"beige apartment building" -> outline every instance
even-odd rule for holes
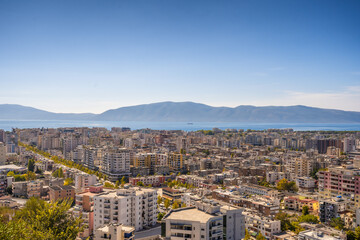
[[[140,230],[147,226],[152,226],[156,224],[157,216],[157,191],[153,189],[137,188],[123,189],[117,189],[119,190],[104,193],[94,196],[94,230],[106,224],[113,223],[119,223],[130,226],[134,226],[136,230]]]

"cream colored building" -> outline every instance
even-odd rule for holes
[[[95,230],[94,236],[94,240],[130,240],[134,239],[134,236],[135,228],[130,226],[126,226],[119,224],[111,224],[103,226]]]
[[[274,239],[273,234],[280,233],[281,231],[281,224],[280,220],[273,220],[270,218],[264,216],[260,216],[255,213],[251,212],[245,212],[244,211],[246,228],[251,232],[255,232],[257,233],[261,232],[262,235],[269,239]]]
[[[194,207],[189,208],[183,208],[170,211],[170,213],[166,215],[162,228],[162,234],[165,239],[180,240],[190,239],[197,240],[212,240],[223,239],[223,216],[219,214],[219,216],[202,211]]]
[[[139,188],[133,188],[129,189],[121,189],[114,191],[104,193],[94,196],[94,230],[106,224],[115,223],[120,223],[125,225],[134,226],[137,231],[142,229],[146,226],[152,226],[156,224],[157,216],[157,191],[153,189]]]

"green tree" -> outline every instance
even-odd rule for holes
[[[347,240],[357,240],[356,235],[354,231],[349,230],[346,232],[347,238]]]
[[[246,228],[245,230],[245,236],[244,240],[250,240],[251,238],[251,236],[248,230]]]
[[[164,205],[166,209],[168,209],[170,205],[170,203],[169,199],[166,198],[164,201]]]
[[[35,160],[33,159],[29,159],[28,164],[28,171],[34,172],[35,166]]]
[[[180,206],[179,202],[175,200],[172,206],[172,209],[176,209],[180,207]]]
[[[157,198],[157,203],[159,206],[162,202],[162,198],[163,197],[159,196]]]
[[[125,178],[125,177],[124,175],[121,179],[121,187],[124,187],[125,183],[126,183]]]
[[[119,180],[118,179],[115,183],[115,188],[118,188],[120,184]]]
[[[137,184],[139,186],[145,187],[143,186],[145,186],[143,182],[142,181],[138,181]]]
[[[7,176],[11,176],[14,177],[15,175],[16,174],[12,171],[9,171],[7,174]]]
[[[343,220],[339,217],[335,218],[332,218],[329,224],[334,228],[338,230],[343,230],[344,228],[344,224]]]
[[[49,203],[39,199],[31,198],[26,203],[24,208],[18,211],[13,219],[5,224],[0,224],[0,239],[10,240],[17,239],[23,240],[27,239],[48,240],[46,239],[65,240],[75,239],[79,232],[83,231],[82,221],[81,217],[76,217],[68,212],[71,206],[71,200],[64,200],[60,202],[53,202]]]
[[[157,220],[160,221],[162,220],[165,215],[165,213],[159,212],[157,216]]]
[[[64,186],[65,186],[69,185],[73,183],[73,179],[71,178],[66,178],[64,181]]]
[[[109,188],[115,188],[115,186],[113,184],[109,182],[105,182],[104,185],[104,187]]]
[[[317,217],[314,215],[309,214],[307,215],[303,215],[299,217],[299,222],[304,222],[316,224],[320,222],[319,221],[318,217]]]
[[[289,182],[288,180],[284,178],[285,179],[281,179],[277,184],[277,188],[278,190],[293,191],[295,192],[299,190],[298,189],[295,182],[293,181]]]
[[[266,239],[261,233],[260,231],[256,237],[256,240],[266,240]]]
[[[302,214],[304,215],[308,215],[309,213],[309,207],[306,205],[304,205],[302,209]]]
[[[25,173],[25,179],[28,181],[32,180],[36,180],[36,174],[34,172],[30,171],[28,171],[26,175]]]

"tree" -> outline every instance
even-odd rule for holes
[[[172,209],[176,209],[180,207],[180,206],[179,202],[175,200],[172,206]]]
[[[306,205],[304,205],[302,209],[302,214],[304,215],[308,215],[309,213],[309,207]]]
[[[9,171],[7,174],[7,176],[11,176],[14,177],[15,175],[16,174],[12,171]]]
[[[293,181],[289,182],[288,180],[284,178],[285,179],[281,179],[277,184],[277,188],[278,190],[293,191],[295,192],[299,190],[298,189],[295,182]]]
[[[10,240],[15,239],[25,240],[26,239],[33,239],[44,240],[48,239],[65,240],[75,239],[79,232],[83,231],[84,226],[81,226],[82,221],[81,217],[76,217],[72,214],[68,213],[72,201],[68,199],[60,202],[53,202],[49,203],[36,198],[30,198],[26,203],[24,208],[17,211],[15,217],[10,221],[5,224],[0,224],[0,239]]]
[[[120,184],[119,180],[117,180],[115,184],[115,188],[118,188]]]
[[[338,230],[343,230],[344,228],[344,224],[343,220],[339,217],[335,218],[332,218],[329,224],[334,228]]]
[[[66,178],[64,181],[64,186],[65,186],[69,185],[73,183],[73,179],[71,178]]]
[[[145,186],[143,182],[142,181],[138,181],[137,184],[139,186],[145,187],[143,186]]]
[[[169,199],[166,198],[164,201],[164,205],[166,209],[168,209],[170,205],[170,203]]]
[[[319,221],[318,217],[317,217],[314,215],[309,214],[307,215],[303,215],[299,217],[299,222],[304,222],[316,224],[320,222]]]
[[[28,171],[34,172],[35,166],[35,160],[33,159],[29,159],[28,164]]]
[[[10,187],[7,187],[6,192],[10,195],[12,195],[12,186],[8,186]]]
[[[159,206],[162,202],[162,198],[163,197],[159,196],[157,198],[157,203]]]
[[[36,174],[34,172],[30,171],[29,170],[25,176],[25,179],[28,181],[32,180],[36,180]]]
[[[244,240],[250,240],[251,238],[251,236],[248,230],[246,228],[245,230],[245,236]]]
[[[165,213],[159,212],[157,216],[157,220],[160,221],[162,220],[165,215]]]
[[[113,184],[109,182],[105,182],[104,185],[104,187],[109,188],[115,188],[115,186]]]
[[[62,168],[60,167],[59,169],[55,170],[52,174],[53,177],[60,178],[64,178],[64,174]]]
[[[125,177],[124,175],[121,179],[121,187],[124,187],[125,183],[126,183],[125,178]]]
[[[266,239],[261,233],[260,231],[256,237],[256,240],[266,240]]]

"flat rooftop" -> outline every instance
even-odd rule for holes
[[[301,234],[311,238],[314,238],[324,240],[338,240],[338,238],[325,234],[318,234],[317,231],[310,230],[308,231],[302,232]]]
[[[166,218],[166,219],[175,220],[194,221],[197,222],[205,223],[210,219],[216,216],[197,209],[195,208],[192,208],[188,209],[179,209],[171,212]]]

